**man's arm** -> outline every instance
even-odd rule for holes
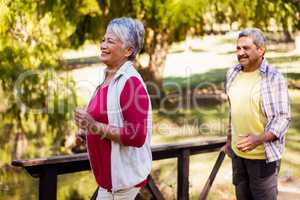
[[[291,119],[290,108],[290,103],[288,91],[288,87],[287,82],[282,75],[283,74],[277,74],[277,75],[272,83],[273,93],[272,98],[273,96],[273,102],[269,102],[273,104],[273,109],[269,109],[269,115],[273,117],[269,119],[268,120],[267,125],[265,131],[274,134],[277,138],[278,140],[282,141],[282,140],[287,132]]]

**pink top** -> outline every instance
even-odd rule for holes
[[[126,146],[141,147],[145,141],[147,133],[147,123],[148,107],[149,105],[147,93],[140,80],[136,77],[132,77],[126,82],[120,97],[120,103],[124,120],[124,128],[121,129],[120,135],[121,143]],[[87,146],[92,170],[99,186],[108,190],[112,190],[111,165],[111,141],[108,139],[101,140],[99,135],[87,134]],[[92,98],[87,109],[89,114],[97,121],[103,123],[108,124],[107,105],[107,98],[108,86],[105,86],[98,89],[95,96]],[[148,182],[145,180],[135,186],[139,187],[144,187]]]

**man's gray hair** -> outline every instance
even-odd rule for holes
[[[112,20],[108,25],[107,30],[108,32],[112,32],[122,41],[125,46],[125,48],[132,47],[133,49],[133,53],[129,56],[128,60],[134,60],[139,51],[142,49],[144,41],[144,37],[145,33],[143,23],[138,20],[126,17],[121,17],[123,18],[117,18]]]
[[[248,28],[243,30],[239,33],[238,38],[245,37],[251,37],[253,39],[253,43],[258,47],[266,47],[266,41],[267,41],[261,30],[257,28]]]

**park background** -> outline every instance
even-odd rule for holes
[[[76,146],[75,141],[76,128],[73,121],[73,111],[78,106],[84,107],[103,76],[104,65],[98,59],[100,42],[108,22],[115,17],[128,16],[139,19],[144,23],[146,31],[144,47],[135,64],[137,68],[142,74],[146,82],[150,83],[148,88],[153,98],[154,127],[152,144],[179,143],[190,141],[196,142],[226,136],[226,131],[228,106],[224,94],[224,79],[227,69],[237,63],[235,53],[236,39],[239,31],[246,27],[257,27],[262,29],[267,36],[268,42],[266,57],[271,65],[281,71],[287,77],[292,107],[292,122],[286,138],[286,147],[279,176],[280,199],[300,199],[300,126],[299,122],[300,116],[300,0],[265,0],[241,1],[224,0],[50,0],[0,0],[0,171],[0,199],[38,199],[38,181],[22,170],[11,166],[11,161],[15,159],[26,159],[71,154],[82,151],[83,147]],[[73,174],[58,176],[58,200],[89,199],[97,186],[90,171]],[[210,153],[191,157],[190,176],[190,199],[196,199],[207,178],[218,153]],[[167,199],[176,199],[176,159],[153,162],[153,176],[159,188]],[[234,190],[231,183],[231,164],[227,157],[217,176],[208,199],[234,199]],[[189,99],[195,100],[191,105]]]

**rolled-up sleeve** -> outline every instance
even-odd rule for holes
[[[120,103],[122,110],[123,118],[124,122],[124,126],[121,130],[120,135],[121,143],[126,146],[140,147],[144,145],[147,134],[147,120],[149,104],[149,97],[144,86],[140,80],[136,77],[132,77],[128,79],[121,93],[120,99]]]

